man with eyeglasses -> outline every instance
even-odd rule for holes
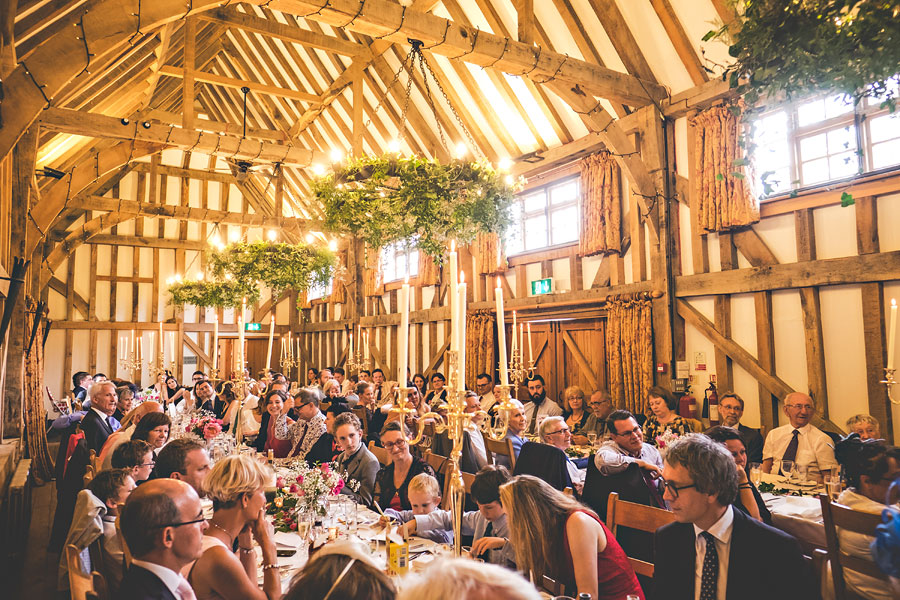
[[[822,477],[838,466],[833,447],[834,443],[830,437],[810,423],[815,411],[815,404],[812,398],[804,393],[792,392],[784,398],[784,411],[790,422],[769,432],[764,443],[762,470],[767,473],[772,473],[774,465],[776,473],[781,472],[783,461],[808,466],[808,476],[813,480],[821,481]]]
[[[612,399],[610,393],[606,390],[598,390],[591,395],[589,406],[591,412],[587,419],[583,428],[584,435],[577,435],[573,436],[573,444],[583,445],[591,443],[586,434],[589,432],[595,432],[599,440],[607,433],[607,420],[613,409]]]
[[[476,376],[475,385],[479,398],[481,410],[491,413],[491,409],[498,401],[493,392],[493,380],[491,375],[487,373],[481,373]]]
[[[540,428],[540,436],[541,442],[555,447],[565,452],[572,444],[572,433],[564,418],[560,416],[544,418]],[[566,454],[566,468],[574,489],[580,494],[582,492],[586,475],[586,468],[589,457],[573,460]]]
[[[646,503],[649,494],[650,505],[660,508],[666,508],[659,481],[664,463],[659,452],[654,446],[643,442],[643,432],[633,414],[626,410],[618,410],[609,414],[607,421],[609,439],[601,445],[594,457],[594,462],[601,475],[614,476],[625,472],[632,463],[636,464],[640,469],[641,478],[635,481],[626,479],[617,482],[618,489],[613,489],[624,499],[635,502]]]
[[[204,518],[199,496],[189,484],[172,479],[157,479],[146,483],[133,491],[126,502],[120,518],[123,536],[134,559],[123,579],[115,600],[196,600],[196,596],[187,580],[181,575],[181,571],[200,556],[202,549],[202,539],[208,525]]]
[[[275,437],[280,440],[292,440],[292,447],[289,457],[305,458],[321,436],[326,433],[325,417],[319,409],[319,398],[310,389],[302,388],[294,397],[294,402],[299,419],[294,423],[288,425],[286,412],[282,413],[276,420],[275,427]]]
[[[687,434],[668,447],[663,474],[664,496],[676,521],[657,529],[655,537],[654,597],[676,600],[746,600],[762,598],[769,600],[811,600],[819,598],[819,587],[805,561],[799,544],[794,537],[758,521],[733,508],[732,504],[738,492],[738,477],[733,458],[725,447],[700,434]]]
[[[722,425],[737,430],[746,449],[748,462],[753,463],[762,463],[763,440],[759,430],[749,427],[740,422],[744,411],[744,401],[736,393],[727,393],[719,397],[718,409]]]

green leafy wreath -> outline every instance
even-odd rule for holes
[[[366,156],[353,159],[340,170],[316,179],[313,184],[313,192],[324,208],[326,229],[341,233],[353,233],[375,248],[403,240],[436,258],[443,256],[451,239],[468,244],[481,232],[495,232],[502,235],[511,223],[509,207],[524,181],[502,173],[486,162],[472,162],[453,160],[446,164],[417,156]]]
[[[244,299],[250,304],[257,302],[260,295],[260,284],[268,288],[275,299],[288,289],[303,291],[315,286],[325,286],[334,276],[337,264],[336,254],[325,248],[304,244],[291,244],[260,241],[234,243],[218,251],[209,252],[208,257],[212,277],[205,281],[177,281],[168,287],[174,304],[190,304],[200,307],[240,307]]]
[[[716,38],[731,42],[729,53],[736,60],[724,74],[749,105],[783,95],[788,98],[819,93],[843,93],[858,100],[867,96],[881,98],[893,112],[897,89],[891,89],[890,82],[897,75],[900,62],[900,12],[896,3],[865,0],[739,0],[736,4],[744,10],[738,21],[740,28],[735,34],[726,26],[706,34],[704,41]]]

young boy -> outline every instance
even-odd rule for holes
[[[150,478],[151,473],[155,465],[150,444],[142,440],[129,440],[116,448],[111,458],[111,466],[116,469],[122,468],[130,470],[131,475],[135,482],[139,484],[144,481]]]
[[[486,465],[476,475],[471,488],[471,494],[479,510],[463,513],[461,533],[474,536],[471,556],[484,558],[488,562],[505,566],[515,566],[514,552],[508,540],[509,535],[505,510],[500,502],[499,487],[510,479],[509,471],[503,466]],[[435,510],[429,514],[418,514],[411,520],[403,525],[409,534],[416,533],[421,537],[427,537],[436,530],[450,531],[452,537],[452,517],[450,511]]]
[[[397,511],[393,509],[384,510],[386,517],[391,517],[402,523],[415,523],[414,519],[418,516],[426,516],[436,511],[441,501],[441,494],[438,481],[432,476],[426,473],[420,473],[411,480],[408,487],[408,497],[413,510]],[[418,536],[438,543],[447,544],[452,543],[453,537],[452,528],[448,530],[439,528],[434,528],[428,531],[422,530]],[[414,526],[411,532],[415,531]]]

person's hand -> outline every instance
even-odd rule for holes
[[[253,536],[252,535],[251,523],[248,523],[241,531],[237,537],[238,541],[239,547],[244,548],[248,548],[252,547]]]
[[[404,538],[404,531],[406,536],[414,535],[417,529],[417,524],[415,518],[407,522],[400,525],[398,532]]]
[[[472,545],[470,554],[473,558],[481,555],[490,550],[502,548],[506,542],[505,538],[495,537],[483,537],[474,541]]]
[[[282,414],[287,414],[290,409],[294,408],[295,402],[293,397],[289,396],[287,400],[283,402]]]
[[[392,521],[391,517],[387,515],[382,515],[379,519],[377,526],[377,529],[384,529],[391,525]]]
[[[579,434],[580,435],[572,435],[572,443],[575,445],[586,445],[590,443],[587,437]]]
[[[736,464],[739,480],[739,484],[745,484],[749,483],[748,477],[746,472],[742,466]]]
[[[253,538],[262,546],[266,543],[271,541],[274,535],[274,529],[271,523],[266,518],[265,510],[261,509],[256,519],[251,524]]]
[[[584,485],[583,483],[573,482],[573,486],[574,490],[579,497],[581,495],[583,491]]]
[[[662,470],[656,465],[640,459],[636,461],[639,467],[649,472],[652,478],[656,479],[662,476]]]

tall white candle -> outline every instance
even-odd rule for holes
[[[363,359],[365,364],[367,365],[370,357],[369,340],[369,332],[367,331],[363,333],[363,353],[364,357]]]
[[[352,357],[354,353],[353,344],[353,336],[352,329],[349,335],[349,342],[348,357]]]
[[[460,324],[459,335],[458,374],[458,384],[457,389],[462,390],[466,390],[466,327],[467,285],[464,281],[464,274],[461,272],[458,294],[458,320]]]
[[[213,364],[212,367],[215,371],[217,369],[218,355],[218,339],[219,323],[218,316],[216,313],[214,321],[214,331],[212,349],[211,347]]]
[[[289,360],[293,360],[294,355],[293,352],[293,339],[292,334],[293,333],[289,332],[287,340],[287,355]]]
[[[140,361],[142,360],[142,335],[141,337],[137,339],[137,360]]]
[[[520,322],[519,327],[519,340],[518,345],[520,353],[520,359],[524,364],[524,349],[525,345],[524,332],[524,324]]]
[[[450,300],[450,313],[451,317],[450,332],[450,352],[458,352],[459,348],[458,329],[459,325],[458,320],[458,266],[457,253],[455,250],[455,242],[451,241],[451,248],[449,254],[449,264],[450,286],[448,292]]]
[[[498,335],[499,363],[501,385],[509,385],[505,327],[504,305],[503,300],[503,293],[499,278],[498,278],[495,292],[496,316]]]
[[[174,365],[175,359],[175,332],[169,331],[169,363]]]
[[[246,306],[246,300],[243,299],[240,313],[238,317],[238,338],[239,342],[238,353],[238,372],[235,376],[242,378],[243,376],[244,360],[244,317]]]
[[[407,277],[399,291],[398,297],[400,308],[400,323],[398,343],[398,364],[397,381],[401,387],[405,387],[407,382],[408,353],[409,335],[409,304],[410,288]]]
[[[533,360],[533,348],[532,341],[531,326],[530,322],[527,323],[528,345],[528,355],[529,365]]]
[[[517,325],[517,312],[514,310],[513,312],[511,334],[512,334],[511,351],[511,355],[515,355],[516,352],[519,348],[518,344]]]
[[[131,352],[133,355],[136,351],[136,333],[135,329],[132,329],[131,334]]]
[[[158,344],[156,348],[155,348],[157,356],[163,355],[164,351],[163,323],[160,320],[159,325],[159,331]]]
[[[890,323],[888,331],[888,338],[887,369],[894,369],[895,342],[897,326],[897,303],[896,299],[892,299],[891,304]]]
[[[265,368],[267,374],[269,370],[271,365],[271,356],[273,347],[274,331],[275,324],[274,321],[274,308],[270,316],[270,324],[269,335],[266,358],[266,364]]]

